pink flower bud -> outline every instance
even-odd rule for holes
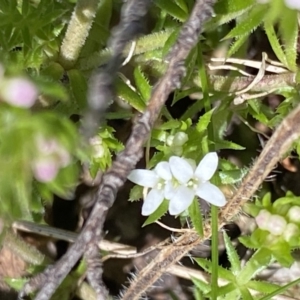
[[[44,183],[52,181],[57,175],[57,174],[59,170],[59,166],[56,161],[49,157],[45,158],[47,157],[35,160],[32,164],[32,168],[34,176],[37,180]]]
[[[298,206],[294,206],[290,208],[287,214],[288,217],[290,221],[296,223],[300,223],[300,207]]]
[[[33,106],[37,98],[38,94],[37,88],[35,86],[32,82],[25,78],[19,77],[8,79],[1,81],[0,93],[0,97],[6,102],[12,105],[19,107],[29,108],[29,107]]]
[[[268,221],[267,225],[267,229],[271,234],[276,235],[281,235],[284,231],[286,227],[287,223],[285,219],[281,216],[277,215],[271,215]]]
[[[37,146],[39,152],[39,156],[42,157],[51,156],[53,159],[56,158],[56,162],[62,167],[66,167],[70,163],[71,159],[70,155],[66,149],[58,143],[59,142],[55,139],[46,139],[46,138],[42,136],[38,136],[36,140]]]
[[[59,147],[58,142],[54,139],[46,139],[46,138],[42,136],[38,136],[36,140],[37,146],[38,149],[40,153],[44,155],[48,155],[52,154],[57,151],[57,150]]]
[[[264,209],[259,212],[259,213],[255,218],[257,224],[260,229],[264,230],[268,230],[268,226],[269,218],[271,217],[271,213],[268,211]]]

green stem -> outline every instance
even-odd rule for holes
[[[148,52],[160,49],[163,47],[173,31],[168,29],[163,31],[150,34],[137,39],[133,54],[133,56],[142,55]],[[109,58],[111,54],[110,49],[105,49],[100,51],[92,54],[88,57],[85,57],[79,60],[79,68],[85,71],[90,70],[95,68],[95,66],[99,66],[105,64]],[[127,57],[129,53],[131,46],[131,42],[124,48],[124,57]],[[160,63],[165,67],[165,63],[161,62]]]
[[[44,263],[48,263],[46,257],[35,248],[24,241],[10,230],[7,230],[3,243],[10,251],[23,260],[28,263],[36,265],[40,265]]]
[[[210,110],[211,106],[211,104],[209,98],[209,84],[206,71],[205,62],[202,53],[201,44],[199,41],[198,48],[198,58],[199,72],[199,76],[197,76],[198,79],[201,83],[202,90],[203,96],[203,100],[202,100],[204,103],[205,112],[207,112]]]
[[[211,286],[212,300],[216,300],[217,298],[218,286],[218,271],[219,261],[218,240],[218,207],[217,207],[213,205],[211,207],[211,216],[212,224],[211,222],[212,230],[212,235],[211,239],[212,243],[212,269]]]
[[[97,11],[99,0],[78,0],[74,10],[64,38],[60,50],[59,57],[59,61],[65,69],[69,69],[73,67],[79,56],[79,54],[89,33],[91,27]]]

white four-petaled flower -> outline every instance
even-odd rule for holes
[[[300,10],[300,1],[298,0],[284,0],[286,6],[291,9]],[[257,3],[264,4],[265,4],[271,1],[269,0],[257,0]]]
[[[172,156],[168,162],[162,162],[158,163],[154,170],[133,170],[127,178],[137,184],[151,189],[145,198],[142,210],[142,215],[150,215],[157,209],[164,199],[170,200],[169,207],[169,211],[171,215],[177,215],[185,211],[191,204],[195,196],[197,196],[217,206],[224,206],[226,202],[225,196],[219,188],[209,182],[216,170],[218,165],[218,158],[217,153],[213,152],[207,154],[202,160],[197,167],[194,161],[185,159],[177,156]]]

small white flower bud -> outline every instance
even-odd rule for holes
[[[181,146],[188,141],[188,135],[184,132],[177,132],[174,137],[172,145],[173,144],[175,146]]]
[[[300,10],[300,1],[298,0],[285,0],[285,3],[287,7],[291,9]]]
[[[298,206],[294,206],[290,208],[287,214],[288,217],[290,221],[296,223],[300,223],[300,207]]]
[[[5,79],[1,84],[0,93],[0,97],[6,102],[12,105],[19,107],[29,108],[29,107],[33,106],[37,98],[38,94],[37,88],[35,86],[32,82],[25,78],[19,77],[15,77],[17,78]]]
[[[268,230],[268,226],[269,218],[271,217],[271,213],[268,211],[264,209],[259,212],[259,213],[255,218],[257,224],[260,229],[264,230]]]
[[[288,223],[283,233],[283,238],[288,242],[294,237],[298,236],[300,231],[299,230],[298,226],[297,225],[293,223]]]
[[[274,235],[281,235],[284,231],[286,227],[287,223],[285,219],[281,216],[277,215],[271,215],[268,221],[267,228],[268,231]]]
[[[168,146],[172,146],[173,145],[174,135],[169,135],[167,138],[166,143]]]

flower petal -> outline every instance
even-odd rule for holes
[[[151,170],[137,169],[135,170],[134,170],[128,175],[128,179],[133,182],[137,184],[145,187],[154,188],[158,182],[159,178],[155,172]]]
[[[193,169],[189,163],[184,159],[176,156],[172,156],[171,158],[170,156],[169,162],[170,168],[173,175],[180,183],[187,183],[193,176]]]
[[[287,7],[291,9],[300,10],[300,5],[299,0],[285,0],[285,3]]]
[[[155,171],[157,175],[165,180],[171,180],[172,178],[171,169],[170,171],[169,163],[165,161],[158,163],[154,170],[156,170]]]
[[[142,215],[147,216],[153,213],[159,207],[162,202],[164,198],[164,194],[162,190],[152,189],[148,194],[145,199],[144,203],[142,207]]]
[[[166,199],[171,200],[169,199],[173,198],[177,191],[177,189],[172,183],[172,181],[166,181],[164,191],[165,195],[164,193]]]
[[[200,184],[198,188],[197,187],[196,195],[210,203],[216,206],[224,206],[226,203],[226,199],[223,193],[218,187],[214,185],[209,182],[205,182],[201,184]]]
[[[191,204],[194,198],[195,194],[193,190],[185,186],[180,186],[177,190],[176,194],[170,200],[169,209],[169,213],[172,215],[177,215],[185,211]]]
[[[201,182],[210,180],[213,175],[215,172],[218,166],[218,156],[216,152],[211,152],[207,154],[206,154],[197,167],[195,173],[195,175]]]

